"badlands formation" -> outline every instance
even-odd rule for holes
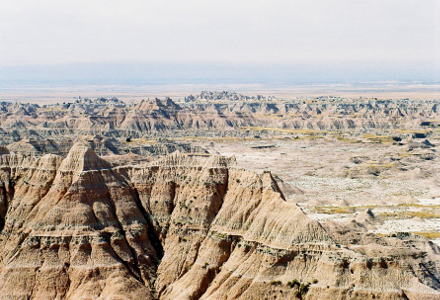
[[[421,100],[415,101],[403,100],[350,99],[330,97],[309,99],[281,100],[263,97],[263,100],[253,100],[259,97],[250,98],[244,101],[229,101],[229,93],[222,97],[216,96],[213,100],[191,96],[196,100],[178,103],[169,98],[163,99],[144,100],[139,103],[127,104],[117,99],[79,99],[72,103],[45,105],[4,102],[0,102],[0,135],[3,143],[10,143],[25,139],[52,139],[58,137],[94,136],[99,135],[109,138],[159,138],[164,136],[179,137],[197,136],[212,137],[235,137],[239,138],[254,137],[256,131],[262,131],[270,136],[293,133],[306,134],[320,133],[329,135],[333,134],[342,139],[345,135],[356,136],[371,132],[384,133],[400,129],[399,137],[419,137],[427,136],[422,131],[438,127],[440,120],[440,102],[435,100]]]
[[[0,103],[2,144],[0,148],[0,299],[273,299],[440,299],[440,246],[421,235],[408,232],[379,232],[382,224],[403,216],[399,209],[423,222],[435,219],[437,206],[429,205],[429,216],[414,213],[427,208],[416,199],[437,194],[436,149],[438,102],[432,101],[321,98],[286,101],[272,98],[247,98],[228,93],[222,94],[235,99],[223,99],[220,93],[202,93],[200,97],[188,97],[181,104],[169,99],[127,104],[116,99],[78,100],[74,103],[41,106],[33,104]],[[389,190],[394,194],[386,198],[379,194]],[[430,183],[429,191],[416,186]],[[335,183],[341,183],[348,188],[335,189]],[[399,187],[396,178],[405,182],[406,187]]]

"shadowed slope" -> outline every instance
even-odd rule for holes
[[[318,222],[310,220],[296,204],[287,203],[270,173],[257,174],[232,167],[234,160],[220,157],[194,157],[176,153],[146,165],[112,167],[109,163],[95,154],[87,144],[79,143],[74,145],[65,159],[55,155],[47,155],[37,159],[6,153],[0,156],[2,166],[1,177],[0,212],[5,221],[0,240],[0,299],[258,299],[262,298],[295,299],[300,287],[286,285],[294,279],[304,283],[317,279],[301,297],[307,299],[433,299],[439,297],[438,249],[419,240],[411,240],[411,247],[392,239],[365,237],[357,245],[337,246],[339,236],[325,230]]]

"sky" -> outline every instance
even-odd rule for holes
[[[63,79],[123,78],[128,79],[159,78],[285,78],[321,81],[330,80],[439,80],[440,66],[440,0],[288,0],[211,0],[207,1],[181,0],[132,0],[128,1],[102,0],[78,0],[72,1],[46,0],[32,1],[16,0],[12,1],[0,0],[0,80],[25,78],[47,80],[58,78]]]

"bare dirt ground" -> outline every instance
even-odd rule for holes
[[[212,152],[228,156],[235,155],[239,167],[261,172],[270,170],[279,183],[288,201],[298,203],[309,216],[320,221],[333,220],[343,222],[349,221],[368,209],[372,211],[378,222],[374,225],[368,227],[369,231],[381,234],[404,231],[420,233],[440,244],[440,185],[438,157],[428,160],[421,159],[416,152],[410,151],[404,147],[390,143],[347,143],[331,139],[303,140],[282,139],[229,141],[220,139],[215,141],[193,141]]]
[[[439,160],[436,146],[440,145],[438,129],[434,129],[435,134],[428,139],[434,146],[428,149],[409,149],[410,140],[402,144],[382,141],[371,132],[370,142],[366,142],[359,133],[349,132],[343,136],[330,135],[326,136],[319,133],[318,137],[302,136],[296,138],[292,136],[261,139],[238,138],[234,139],[221,138],[215,139],[197,138],[191,139],[185,138],[185,142],[191,142],[207,149],[211,152],[229,156],[235,155],[239,167],[259,172],[271,171],[278,182],[288,201],[297,202],[310,217],[321,221],[330,220],[345,222],[354,219],[369,208],[378,220],[367,229],[382,234],[398,231],[409,231],[419,233],[440,243],[440,183]],[[171,96],[178,102],[185,96],[205,90],[232,90],[249,95],[272,95],[280,98],[313,97],[324,95],[334,95],[351,98],[406,99],[439,99],[439,85],[426,85],[389,83],[387,84],[330,84],[293,86],[283,85],[273,86],[254,84],[217,85],[127,86],[120,85],[108,86],[75,86],[53,87],[36,86],[0,87],[0,101],[17,101],[44,104],[64,101],[69,102],[78,97],[116,97],[127,102],[149,98]]]

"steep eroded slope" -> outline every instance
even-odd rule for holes
[[[220,157],[191,157],[177,152],[146,165],[123,165],[115,167],[95,154],[87,144],[79,143],[74,145],[65,159],[55,155],[36,157],[4,152],[1,156],[1,171],[0,216],[3,226],[0,239],[0,299],[274,299],[362,299],[437,299],[439,294],[438,248],[426,253],[426,242],[406,244],[375,236],[353,245],[341,246],[337,235],[324,229],[318,222],[310,220],[296,204],[286,202],[270,173],[257,174],[233,167],[235,159]],[[315,283],[305,288],[293,283],[295,279],[304,284],[316,279]]]

